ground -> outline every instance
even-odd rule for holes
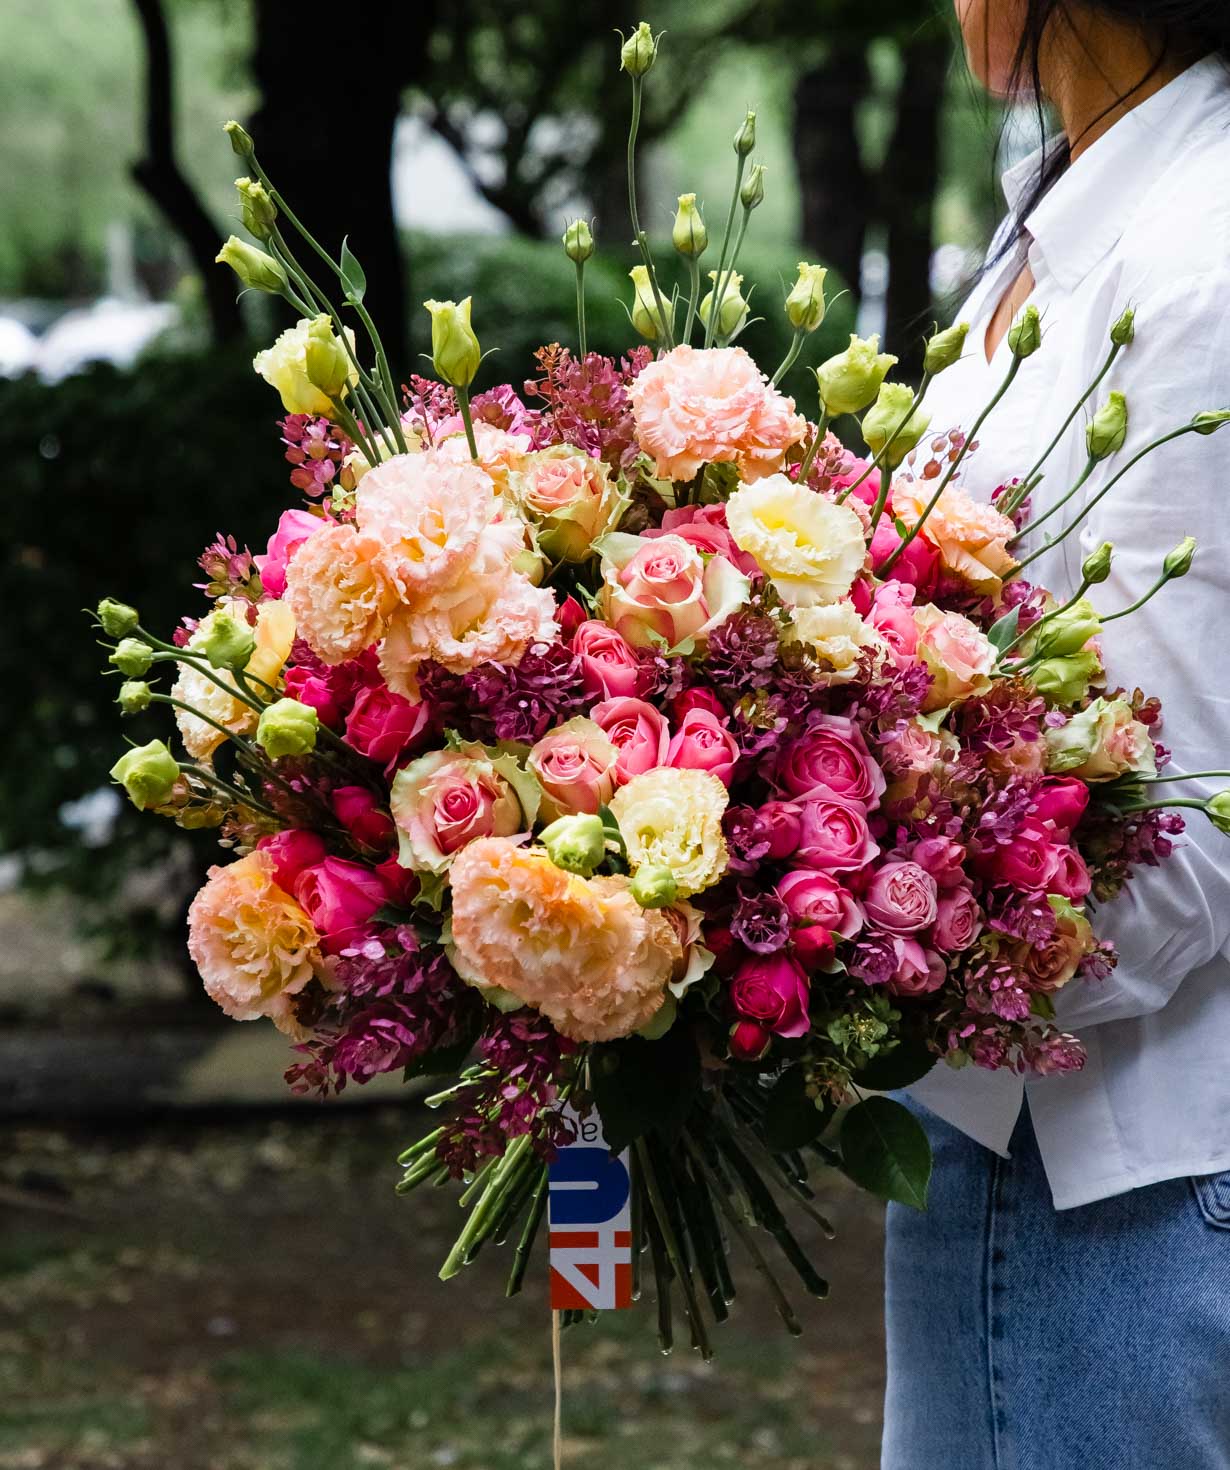
[[[540,1269],[517,1301],[503,1299],[504,1253],[485,1254],[460,1278],[443,1285],[435,1276],[458,1217],[455,1192],[441,1189],[399,1200],[392,1192],[395,1153],[421,1130],[422,1110],[381,1106],[279,1117],[231,1113],[119,1125],[8,1125],[0,1166],[0,1470],[546,1470],[550,1463],[550,1323]],[[717,1362],[707,1367],[683,1347],[666,1359],[657,1350],[652,1302],[564,1333],[565,1464],[613,1469],[873,1470],[877,1463],[882,1377],[881,1210],[837,1178],[822,1186],[839,1237],[830,1245],[799,1227],[834,1286],[827,1303],[793,1292],[806,1332],[792,1340],[744,1273],[732,1321],[719,1331]]]

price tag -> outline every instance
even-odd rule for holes
[[[569,1108],[566,1113],[576,1127],[576,1141],[560,1149],[549,1169],[549,1255],[552,1310],[612,1310],[632,1306],[630,1179],[626,1153],[613,1157],[608,1150],[596,1112],[581,1120]]]

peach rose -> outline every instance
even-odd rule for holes
[[[299,634],[325,663],[336,664],[356,657],[382,637],[385,623],[395,604],[397,595],[381,560],[382,545],[375,537],[361,535],[351,525],[333,524],[323,526],[300,544],[285,573],[286,599],[294,613]]]
[[[979,591],[992,595],[998,592],[1002,577],[1017,563],[1006,547],[1017,531],[1012,521],[991,505],[975,501],[963,488],[949,483],[924,522],[920,534],[938,550],[943,566]],[[935,490],[927,482],[902,478],[893,482],[893,515],[910,530],[916,525]]]
[[[618,751],[601,727],[591,719],[577,717],[550,731],[532,746],[527,764],[542,786],[544,820],[550,821],[560,816],[580,813],[595,814],[609,801],[615,790]]]
[[[675,534],[651,539],[616,532],[601,539],[603,586],[600,597],[604,618],[634,647],[649,647],[662,642],[672,649],[701,641],[749,599],[751,582],[722,556],[712,556],[706,561],[694,547]]]
[[[932,683],[922,708],[924,713],[941,709],[956,702],[987,692],[991,687],[990,675],[995,665],[996,653],[986,636],[968,619],[954,612],[943,612],[932,604],[915,609],[915,620],[919,635],[917,652],[933,676]]]
[[[594,555],[593,542],[616,525],[630,501],[620,481],[613,481],[605,462],[569,445],[561,444],[526,456],[523,468],[510,475],[510,490],[517,507],[535,529],[539,547],[552,561],[584,562]]]

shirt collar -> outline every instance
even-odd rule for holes
[[[1205,57],[1120,119],[1071,164],[1022,223],[1061,287],[1072,290],[1120,239],[1141,200],[1162,174],[1168,161],[1197,132],[1220,120],[1230,123],[1230,78],[1220,57]],[[1018,218],[1045,159],[1063,140],[1058,134],[1003,175],[1002,186],[1011,214]]]

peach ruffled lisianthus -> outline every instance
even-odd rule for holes
[[[286,572],[286,598],[294,613],[298,633],[325,663],[337,664],[357,656],[382,636],[386,621],[396,602],[396,592],[381,560],[382,545],[375,537],[362,535],[349,525],[337,524],[322,527],[301,543]]]
[[[268,1017],[283,1032],[298,1041],[308,1034],[295,1018],[292,1000],[323,968],[317,932],[306,911],[273,880],[273,860],[260,849],[231,864],[212,868],[207,881],[190,906],[188,947],[210,997],[233,1019],[246,1020]]]
[[[949,483],[926,518],[919,534],[937,549],[944,567],[979,591],[992,595],[999,590],[1003,576],[1016,564],[1006,545],[1017,534],[1013,521],[990,505],[976,501],[962,488]],[[907,529],[914,529],[935,490],[926,481],[903,479],[893,484],[892,513]]]
[[[453,962],[461,975],[481,988],[496,988],[539,1010],[563,1036],[585,1042],[619,1039],[645,1026],[662,1006],[666,988],[684,952],[673,923],[659,911],[642,909],[630,894],[627,879],[620,877],[581,878],[557,868],[543,850],[525,847],[507,838],[483,838],[469,845],[458,856],[451,869]]]
[[[509,496],[511,476],[524,469],[532,446],[531,436],[527,433],[504,429],[490,423],[480,421],[473,424],[477,454],[477,463],[490,478],[497,493],[502,496]],[[437,438],[437,452],[440,458],[455,463],[467,465],[473,463],[464,431],[458,416],[455,429],[450,422],[442,426],[446,437]]]
[[[777,392],[743,348],[697,349],[685,344],[677,347],[641,371],[630,386],[638,443],[654,460],[658,477],[679,481],[691,480],[705,463],[734,462],[745,480],[754,480],[781,470],[787,449],[800,442],[806,431],[806,420],[795,411],[793,400]]]

